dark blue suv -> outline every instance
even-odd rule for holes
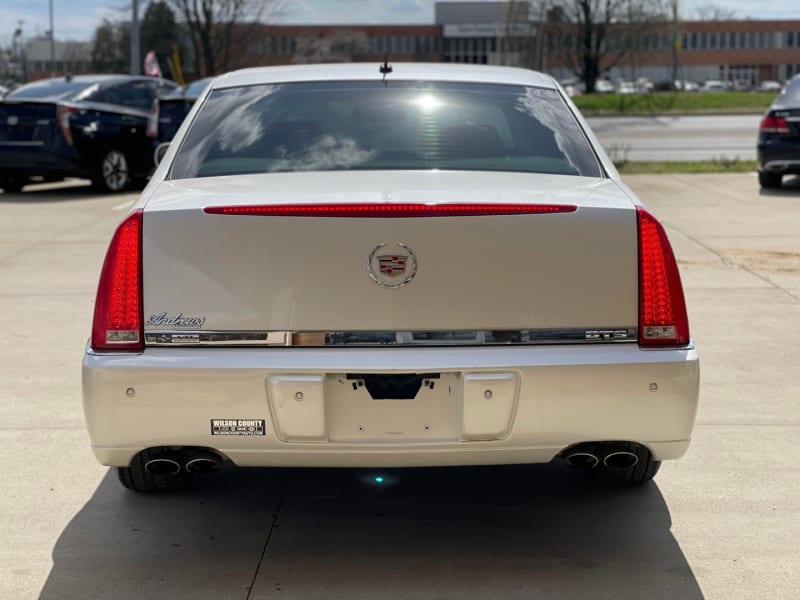
[[[762,188],[777,188],[781,186],[783,174],[800,174],[800,75],[795,75],[773,103],[761,121],[757,145],[757,154],[759,170],[759,182]]]

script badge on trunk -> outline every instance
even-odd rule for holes
[[[404,253],[377,255],[378,251],[388,245],[384,242],[374,247],[370,253],[367,263],[367,271],[371,278],[382,287],[395,288],[401,287],[409,283],[416,276],[417,266],[416,257],[411,248],[399,241],[395,244],[403,249]]]

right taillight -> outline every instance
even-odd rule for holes
[[[111,241],[101,272],[95,306],[91,347],[97,351],[144,351],[142,293],[142,210],[139,209],[128,216],[118,227]]]
[[[785,118],[768,114],[762,118],[759,129],[761,133],[770,133],[785,134],[790,132],[788,124]]]
[[[70,125],[70,116],[78,112],[78,108],[70,105],[59,104],[57,107],[57,119],[63,135],[68,145],[73,146],[73,141]]]
[[[663,227],[651,214],[641,207],[637,207],[639,254],[639,341],[640,347],[683,346],[690,342],[689,328],[684,296],[677,264],[671,247]]]

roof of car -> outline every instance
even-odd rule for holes
[[[386,75],[386,80],[420,80],[506,84],[553,88],[557,85],[552,77],[532,70],[517,68],[468,64],[436,63],[410,63],[397,62],[391,63],[392,71]],[[232,72],[218,77],[213,84],[214,89],[283,82],[332,81],[357,80],[381,80],[383,76],[379,69],[382,63],[376,62],[367,63],[329,64],[300,65],[250,68]]]
[[[53,83],[65,82],[84,83],[88,85],[95,83],[105,83],[107,84],[124,81],[147,80],[152,80],[155,78],[148,76],[135,76],[123,74],[85,74],[83,75],[73,75],[42,79],[27,83],[26,86],[41,85],[45,85]]]

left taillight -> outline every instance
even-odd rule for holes
[[[57,107],[57,119],[63,135],[68,145],[73,146],[73,140],[70,127],[70,117],[74,114],[78,112],[78,108],[70,105],[60,104]]]
[[[94,351],[144,351],[142,291],[142,209],[131,213],[119,226],[110,243],[101,272],[95,306],[91,346]]]
[[[790,133],[788,123],[784,117],[771,114],[768,114],[761,119],[759,130],[762,133],[767,133],[786,134]]]

